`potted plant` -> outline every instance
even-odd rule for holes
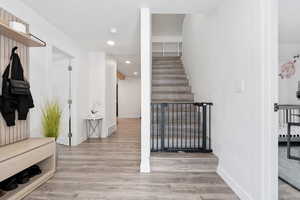
[[[55,142],[56,141],[59,135],[60,123],[62,114],[62,110],[58,102],[56,101],[51,101],[46,104],[42,110],[42,126],[45,138],[46,137],[51,137],[55,138]]]
[[[62,110],[59,103],[56,101],[52,101],[47,103],[46,104],[42,110],[42,124],[43,132],[45,137],[51,137],[55,139],[55,141],[56,141],[59,135],[60,125],[62,113]],[[56,167],[58,163],[58,153],[56,150]]]

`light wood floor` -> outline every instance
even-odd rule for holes
[[[119,121],[118,132],[110,138],[99,140],[92,140],[90,143],[86,142],[70,150],[66,147],[60,147],[58,167],[55,177],[32,193],[26,200],[128,200],[228,200],[236,200],[238,199],[232,191],[216,173],[161,173],[139,174],[140,152],[140,120],[134,119],[123,119]]]
[[[280,180],[279,181],[279,200],[300,200],[300,191],[297,190],[292,187],[284,182]]]

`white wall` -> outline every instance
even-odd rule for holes
[[[208,15],[189,15],[185,17],[183,32],[183,53],[184,64],[192,86],[196,101],[210,101],[214,103],[212,114],[212,140],[214,153],[219,157],[219,165],[218,172],[239,196],[242,200],[275,200],[277,194],[268,192],[270,188],[276,185],[277,177],[274,172],[274,177],[269,177],[266,170],[265,148],[263,128],[264,113],[264,92],[263,71],[264,65],[263,52],[263,38],[265,33],[261,24],[265,22],[262,18],[262,9],[260,1],[228,0],[220,5],[216,11]],[[276,171],[276,161],[272,166]],[[272,158],[277,156],[274,152]]]
[[[282,104],[299,104],[300,102],[296,97],[296,92],[298,88],[298,81],[300,81],[300,61],[299,59],[295,65],[296,69],[296,73],[295,75],[288,79],[283,79],[279,78],[279,103]],[[279,67],[283,64],[284,64],[293,59],[293,56],[300,54],[300,43],[281,43],[279,47],[279,62],[280,66]]]
[[[85,133],[84,131],[83,120],[84,112],[88,109],[89,93],[89,87],[87,79],[89,78],[89,69],[87,51],[79,46],[78,46],[76,41],[74,41],[62,32],[52,25],[30,8],[26,6],[20,0],[5,0],[0,2],[0,6],[30,24],[30,28],[31,32],[47,42],[47,47],[41,48],[30,48],[30,76],[31,88],[35,104],[35,108],[31,111],[30,118],[30,133],[32,137],[37,137],[42,135],[41,126],[41,114],[40,109],[47,99],[50,98],[50,84],[51,82],[48,73],[52,66],[52,47],[54,46],[73,56],[75,58],[72,62],[73,68],[73,79],[72,83],[73,87],[73,121],[73,145],[79,144],[84,138]]]
[[[182,36],[182,26],[185,15],[183,14],[153,14],[152,17],[152,35],[155,36]]]
[[[119,118],[139,118],[141,115],[141,80],[139,79],[127,79],[125,80],[119,80],[118,83],[118,98]]]

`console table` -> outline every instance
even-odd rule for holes
[[[103,118],[101,117],[88,117],[85,119],[86,123],[86,127],[87,139],[90,139],[92,135],[96,134],[96,136],[97,134],[99,139],[101,138],[102,128],[102,124]]]

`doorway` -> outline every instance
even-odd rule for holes
[[[71,123],[72,117],[71,106],[72,102],[71,83],[72,61],[73,57],[58,48],[54,47],[52,49],[52,65],[49,70],[50,78],[51,76],[50,83],[51,81],[50,88],[50,92],[51,92],[49,101],[57,101],[61,107],[62,112],[61,121],[60,134],[57,140],[57,143],[65,145],[71,145],[72,141],[71,140],[71,135],[72,131],[71,128],[72,124]]]
[[[279,54],[278,58],[279,62],[278,73],[278,81],[279,103],[277,107],[278,113],[278,165],[279,187],[279,199],[300,199],[300,178],[299,174],[300,166],[300,97],[299,93],[300,87],[300,53],[299,34],[300,30],[297,26],[299,13],[300,5],[299,1],[291,0],[289,1],[279,0]]]

